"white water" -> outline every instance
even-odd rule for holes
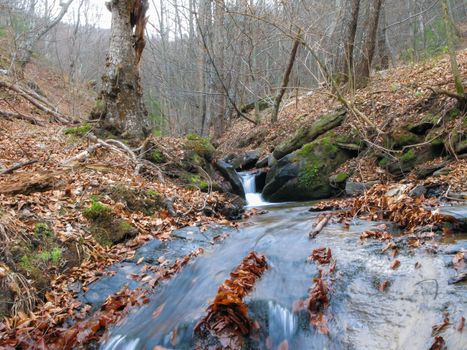
[[[245,194],[246,201],[247,203],[247,207],[255,207],[262,206],[270,204],[265,201],[262,197],[261,193],[257,192],[256,189],[255,178],[256,174],[248,172],[240,172],[239,175],[241,179],[243,186]]]

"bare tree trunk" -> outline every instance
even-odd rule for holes
[[[299,45],[301,41],[301,32],[299,31],[293,45],[289,60],[284,76],[281,88],[276,98],[273,112],[272,113],[271,122],[273,123],[277,122],[280,104],[284,95],[289,82],[290,76],[296,57]]]
[[[378,30],[378,49],[380,61],[380,69],[384,70],[389,68],[389,57],[390,53],[389,48],[387,41],[386,18],[386,4],[383,4],[381,8],[380,19],[380,24]]]
[[[226,105],[225,90],[223,85],[226,81],[224,72],[225,68],[224,53],[225,49],[224,44],[225,37],[224,36],[224,25],[225,5],[224,0],[215,0],[215,21],[214,25],[215,29],[214,56],[213,60],[217,69],[218,73],[215,84],[215,90],[216,96],[214,100],[215,104],[214,135],[214,139],[217,139],[221,137],[224,131],[225,123]],[[228,86],[226,86],[227,92],[228,90]]]
[[[463,98],[463,103],[461,100],[461,104],[463,104],[462,108],[466,107],[467,96],[465,95],[465,91],[463,86],[463,82],[460,73],[455,51],[453,33],[452,22],[449,13],[448,0],[442,0],[443,12],[444,20],[446,31],[448,43],[448,49],[450,57],[451,64],[451,68],[455,82],[456,92],[459,97]]]
[[[338,43],[335,43],[336,51],[334,55],[333,72],[333,77],[339,85],[348,81],[352,81],[353,65],[353,57],[358,20],[360,9],[360,0],[344,0],[341,10],[340,19],[341,23],[337,26],[334,34],[333,35],[336,39]]]
[[[73,0],[69,0],[65,3],[60,3],[61,8],[60,11],[54,19],[38,28],[32,28],[27,34],[23,40],[19,42],[18,47],[14,55],[14,59],[18,62],[22,71],[29,62],[30,62],[34,48],[38,41],[48,32],[62,20]],[[34,12],[34,6],[31,5],[31,11],[29,12]]]
[[[378,25],[380,16],[380,12],[383,0],[376,0],[368,2],[368,12],[364,27],[364,35],[362,49],[362,53],[359,60],[356,65],[355,72],[355,80],[357,88],[361,88],[367,85],[370,77],[371,66],[375,52],[377,31],[378,31]]]
[[[147,0],[113,0],[108,3],[112,13],[111,36],[105,71],[102,78],[103,86],[91,115],[91,119],[99,119],[103,128],[123,137],[136,139],[144,137],[148,132],[147,112],[144,105],[142,88],[140,84],[139,63],[145,44],[144,31],[146,22]]]

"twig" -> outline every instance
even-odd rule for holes
[[[323,229],[330,219],[332,215],[330,214],[329,214],[324,217],[324,218],[320,220],[316,226],[311,230],[309,234],[309,238],[315,238],[322,230]]]
[[[0,172],[0,176],[1,175],[9,174],[23,167],[34,164],[38,162],[37,158],[36,160],[30,160],[25,162],[19,163],[15,165]]]

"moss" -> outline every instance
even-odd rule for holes
[[[392,149],[397,149],[401,148],[405,146],[412,145],[418,143],[418,137],[414,134],[410,132],[406,131],[402,131],[400,130],[390,135],[385,141],[385,147]]]
[[[163,163],[165,160],[165,158],[162,153],[159,149],[154,149],[151,153],[151,160],[155,163]]]
[[[118,202],[122,202],[125,206],[127,210],[135,212],[142,212],[146,215],[153,215],[155,211],[163,206],[163,197],[155,191],[151,189],[147,190],[136,188],[131,188],[121,184],[119,184],[106,190],[109,196],[114,200]]]
[[[319,177],[320,168],[318,164],[313,162],[310,162],[305,165],[299,172],[298,177],[299,184],[304,187],[309,188],[313,186],[315,182]]]
[[[349,176],[349,174],[345,172],[340,172],[342,173],[337,174],[335,178],[335,182],[338,183],[342,183],[347,180],[347,179]]]
[[[194,152],[200,156],[208,160],[211,160],[215,151],[215,149],[208,138],[206,138],[193,134],[187,134],[185,144],[185,149]]]
[[[112,209],[102,203],[94,200],[92,200],[91,206],[83,211],[83,215],[89,220],[94,221],[101,221],[110,220],[112,217]]]
[[[415,160],[416,157],[415,153],[413,149],[410,149],[410,150],[403,154],[400,158],[401,161],[404,162],[410,162],[414,160]]]
[[[199,188],[200,190],[204,191],[208,190],[209,186],[209,183],[203,179],[198,175],[193,175],[189,177],[189,181],[195,188]]]
[[[133,230],[133,226],[128,222],[126,221],[122,221],[118,224],[118,228],[119,232],[123,235],[126,235],[132,231]]]
[[[390,162],[388,158],[382,158],[378,163],[378,165],[382,168],[384,168],[388,166]]]
[[[46,223],[36,223],[35,227],[34,228],[34,233],[36,237],[41,239],[54,236],[53,235],[53,232]]]
[[[86,123],[81,125],[80,126],[67,128],[63,131],[66,135],[83,136],[91,131],[92,127],[90,124]]]
[[[36,269],[40,269],[44,265],[48,266],[51,265],[55,266],[59,264],[62,258],[62,251],[60,247],[55,247],[50,250],[44,250],[26,255],[23,255],[20,259],[19,264],[21,268],[27,272],[31,272],[34,273]]]

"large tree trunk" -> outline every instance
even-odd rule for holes
[[[359,88],[365,87],[368,83],[370,76],[371,66],[375,52],[378,27],[381,7],[383,3],[383,0],[368,1],[368,9],[365,23],[363,28],[364,32],[362,43],[361,54],[355,68],[355,79],[356,87]]]
[[[353,56],[360,6],[360,0],[345,0],[342,5],[341,12],[339,17],[340,23],[337,25],[333,36],[335,40],[334,46],[336,49],[334,53],[333,72],[333,77],[339,85],[348,81],[352,81],[353,69]]]
[[[147,0],[113,0],[107,4],[112,14],[110,47],[108,51],[105,70],[102,80],[103,85],[90,118],[100,120],[101,127],[125,138],[132,139],[138,139],[144,137],[148,132],[147,112],[144,105],[142,88],[140,84],[139,63],[145,45],[144,34],[146,20]]]

